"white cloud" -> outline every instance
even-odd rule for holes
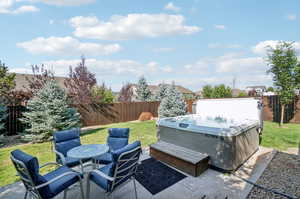
[[[230,49],[241,48],[241,45],[237,44],[227,44],[215,43],[211,43],[207,45],[209,46],[207,47],[212,48],[226,48]]]
[[[173,2],[169,2],[164,8],[166,10],[170,10],[176,12],[180,11],[181,9],[181,8],[174,5]]]
[[[49,24],[51,25],[54,24],[54,20],[50,19],[52,20],[49,20]]]
[[[136,76],[154,74],[171,71],[172,69],[171,67],[167,66],[164,67],[159,65],[157,62],[153,61],[146,63],[141,63],[137,61],[131,60],[106,60],[90,59],[86,59],[86,64],[90,70],[98,76],[106,76],[127,75],[134,75]],[[76,66],[81,61],[76,59],[77,60],[52,60],[42,62],[47,66],[52,67],[56,75],[66,75],[68,72],[69,66]]]
[[[251,57],[249,58],[239,58],[227,59],[220,61],[216,63],[216,71],[220,73],[233,73],[231,72],[238,73],[242,73],[244,72],[249,73],[262,72],[266,72],[266,66],[267,66],[262,57]]]
[[[215,25],[214,27],[215,29],[224,30],[228,28],[224,25]]]
[[[156,52],[160,53],[161,52],[171,52],[175,50],[174,48],[162,47],[160,48],[154,48],[153,51]]]
[[[60,55],[64,56],[69,55],[79,56],[83,54],[87,56],[107,55],[110,54],[115,53],[121,50],[120,44],[110,44],[104,45],[96,43],[85,43],[81,42],[74,38],[68,36],[66,37],[50,37],[46,38],[42,37],[39,37],[30,41],[22,42],[17,44],[18,47],[23,48],[27,51],[33,54],[52,55]]]
[[[108,22],[101,21],[96,17],[86,17],[80,16],[74,17],[70,19],[70,24],[75,28],[74,35],[78,37],[88,38],[92,39],[113,40],[124,40],[142,38],[154,38],[162,36],[177,35],[188,35],[196,33],[202,30],[202,28],[195,26],[188,26],[184,25],[185,18],[181,15],[155,14],[129,14],[126,16],[112,16]]]
[[[49,5],[64,6],[77,6],[81,5],[88,4],[95,2],[97,0],[18,0],[16,1],[23,2],[40,3],[44,3]]]
[[[15,0],[0,0],[0,14],[20,14],[30,12],[37,12],[40,10],[37,7],[29,5],[25,5],[18,7],[14,9],[13,7],[15,3]]]
[[[252,48],[252,52],[259,55],[266,56],[268,47],[275,48],[276,46],[279,42],[278,40],[268,40],[260,42],[253,47]],[[294,42],[293,47],[294,47],[296,51],[300,51],[300,42]]]
[[[291,21],[293,21],[297,19],[297,15],[293,14],[289,14],[288,16],[287,14],[287,19]]]

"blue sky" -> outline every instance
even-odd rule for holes
[[[265,49],[268,45],[275,46],[279,40],[294,41],[296,50],[300,52],[300,2],[296,0],[199,0],[173,1],[125,0],[0,0],[0,16],[1,38],[0,59],[9,66],[10,71],[24,73],[31,73],[31,64],[45,64],[59,76],[65,76],[68,72],[69,65],[75,66],[79,61],[81,55],[85,54],[87,65],[90,70],[96,74],[98,83],[104,82],[114,90],[118,91],[125,82],[136,82],[140,76],[144,75],[150,84],[155,84],[174,81],[179,84],[196,91],[206,84],[214,85],[224,83],[231,86],[233,78],[236,78],[236,87],[241,88],[250,85],[272,85],[271,77],[266,74],[267,66],[264,59],[266,54]]]

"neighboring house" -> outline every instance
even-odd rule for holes
[[[195,97],[195,93],[188,89],[184,87],[179,85],[175,85],[176,89],[180,92],[181,92],[185,99],[191,99]],[[137,84],[132,84],[132,93],[133,91],[132,101],[138,101],[137,96],[137,91],[136,93],[137,88]],[[148,85],[149,89],[153,96],[154,95],[159,91],[159,86],[157,85]]]
[[[15,81],[16,85],[15,89],[13,90],[25,90],[25,92],[28,87],[29,89],[29,84],[27,80],[27,78],[32,79],[34,75],[30,74],[22,74],[16,73]],[[66,78],[64,77],[55,77],[56,82],[57,81],[61,88],[66,89],[65,84],[64,86],[64,82]]]
[[[197,91],[195,93],[195,97],[198,99],[203,98],[202,90]]]
[[[262,96],[264,92],[268,91],[267,90],[266,86],[247,86],[249,87],[245,87],[247,88],[245,89],[248,94],[250,93],[248,92],[255,92],[258,96]]]

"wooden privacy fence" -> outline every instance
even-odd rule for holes
[[[280,101],[279,96],[265,96],[264,98],[263,96],[264,112],[264,120],[276,122],[280,122],[281,114],[281,105]],[[300,95],[295,98],[293,102],[285,107],[284,120],[285,123],[289,122],[296,123],[300,123]]]
[[[101,125],[113,123],[124,122],[130,121],[137,120],[142,112],[151,112],[154,117],[158,117],[158,109],[160,102],[156,101],[154,102],[135,102],[121,103],[105,104],[100,107],[90,107],[92,106],[85,107],[83,111],[80,111],[82,119],[83,126]],[[23,132],[25,127],[18,119],[22,116],[22,112],[26,111],[26,107],[22,106],[9,106],[8,109],[9,116],[6,122],[6,129],[9,135],[13,135],[19,132]],[[279,122],[280,118],[280,105],[278,96],[269,96],[263,98],[264,108],[263,112],[264,120]],[[300,99],[300,95],[293,103],[287,106],[285,117],[285,122],[289,122],[300,123]],[[186,100],[188,113],[192,113],[192,108],[193,100]]]
[[[137,120],[142,112],[151,112],[154,117],[158,117],[158,107],[160,103],[160,102],[156,101],[154,102],[135,102],[121,103],[105,104],[100,107],[101,108],[89,107],[85,107],[82,112],[81,110],[80,112],[82,117],[82,122],[84,126],[101,125],[113,123],[130,121]]]
[[[13,135],[18,133],[19,132],[23,132],[25,128],[25,125],[20,122],[19,119],[20,118],[22,117],[22,113],[26,110],[26,107],[22,106],[8,106],[7,109],[8,115],[5,126],[6,132],[9,135]]]

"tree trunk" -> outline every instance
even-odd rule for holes
[[[284,115],[285,109],[285,105],[281,105],[281,115],[280,122],[279,126],[282,127],[283,123]]]

